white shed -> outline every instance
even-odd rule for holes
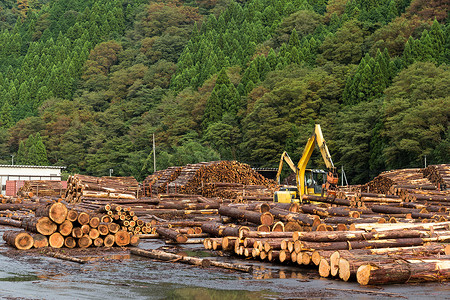
[[[62,166],[44,166],[22,165],[0,165],[0,180],[1,194],[5,195],[6,191],[6,181],[38,180],[61,180],[61,171],[66,168]]]

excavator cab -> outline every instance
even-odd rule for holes
[[[321,195],[323,190],[323,184],[326,183],[326,176],[327,172],[323,170],[317,169],[309,169],[305,170],[305,183],[307,190],[307,194],[312,195]]]
[[[308,195],[315,195],[319,196],[323,194],[323,191],[325,187],[327,175],[326,171],[319,169],[305,169],[305,187]],[[286,203],[290,203],[294,202],[299,203],[300,199],[298,192],[298,188],[295,186],[282,186],[279,191],[275,192],[274,197],[274,202]]]

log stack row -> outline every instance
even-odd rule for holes
[[[426,168],[422,169],[422,171],[423,175],[429,179],[434,185],[439,186],[441,190],[446,190],[444,189],[450,188],[450,164],[442,164],[440,165],[433,165],[429,166]]]
[[[167,192],[168,188],[168,184],[178,178],[181,172],[182,167],[169,167],[168,169],[156,171],[154,174],[148,176],[143,182],[143,192],[145,196],[150,197],[154,194],[163,193]]]
[[[35,216],[19,218],[19,220],[9,219],[7,225],[24,228],[26,232],[19,232],[6,234],[3,238],[9,244],[15,246],[19,249],[39,248],[49,246],[53,248],[59,248],[63,247],[72,248],[78,247],[85,248],[92,246],[101,247],[99,246],[111,247],[115,245],[119,246],[136,245],[139,241],[138,235],[136,235],[120,222],[116,222],[109,214],[94,214],[91,212],[70,209],[64,204],[60,202],[56,202],[47,205],[43,205],[36,210]],[[27,243],[17,242],[25,239],[29,240]],[[31,248],[28,243],[32,243]]]
[[[139,196],[140,187],[138,181],[133,177],[98,177],[76,174],[68,178],[68,184],[65,196],[65,200],[70,203],[76,203],[94,201],[107,203],[112,202],[117,202],[121,200],[136,200]]]
[[[373,223],[371,227],[359,226],[352,231],[269,232],[255,231],[243,226],[234,226],[219,224],[209,224],[209,229],[204,230],[217,237],[205,239],[204,244],[206,249],[227,251],[244,257],[276,262],[304,265],[316,265],[321,277],[328,277],[335,276],[347,281],[351,279],[357,280],[361,285],[450,280],[449,263],[450,245],[441,243],[450,243],[449,222],[438,222],[425,225],[420,224],[379,224]],[[235,218],[256,223],[263,223],[262,214],[258,216],[243,212],[239,213],[233,212]],[[396,268],[397,264],[401,264],[401,268]]]
[[[28,180],[24,182],[24,186],[20,187],[17,193],[18,196],[23,197],[30,198],[34,196],[38,196],[43,197],[43,196],[56,197],[60,197],[65,194],[66,189],[62,185],[61,181],[43,180]]]
[[[183,168],[178,178],[167,185],[170,193],[201,194],[205,184],[212,183],[236,183],[246,185],[259,185],[271,189],[275,189],[276,185],[275,181],[266,178],[252,169],[249,165],[234,161],[219,161],[215,162],[211,162],[188,165]]]
[[[395,190],[399,188],[427,189],[436,189],[436,186],[427,178],[423,176],[422,169],[402,169],[398,170],[395,170],[383,172],[367,184],[362,186],[361,191],[366,192],[372,193],[389,194],[395,194]]]
[[[268,188],[262,185],[246,185],[238,183],[218,182],[213,183],[208,183],[204,184],[201,188],[201,194],[206,197],[216,197],[235,200],[235,202],[241,202],[249,200],[254,200],[271,201],[273,198],[273,189]]]

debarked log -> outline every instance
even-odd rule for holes
[[[157,250],[130,249],[130,252],[135,255],[143,256],[148,257],[155,259],[167,261],[173,261],[185,263],[205,267],[214,266],[229,269],[245,272],[252,272],[252,266],[243,265],[239,264],[234,264],[205,259],[194,257],[175,254]]]

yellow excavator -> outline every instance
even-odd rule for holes
[[[320,125],[316,123],[313,135],[309,138],[302,155],[297,165],[295,165],[285,150],[281,156],[280,162],[277,174],[277,180],[280,185],[280,177],[284,161],[287,163],[295,174],[296,186],[286,186],[282,188],[274,194],[274,202],[288,203],[295,202],[302,202],[302,195],[307,194],[311,195],[336,196],[336,190],[338,182],[338,175],[327,146],[324,139]],[[328,171],[313,169],[306,169],[306,168],[316,144],[321,152],[324,161]]]

